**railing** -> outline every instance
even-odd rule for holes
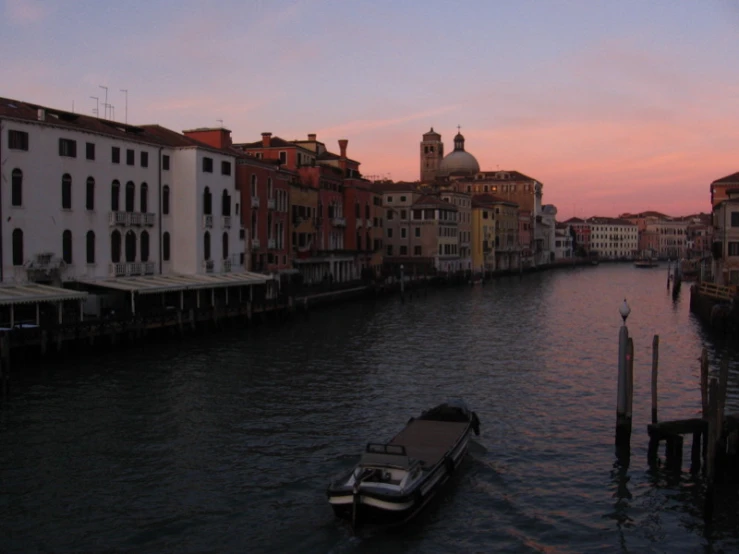
[[[214,269],[214,261],[212,260],[205,260],[203,263],[203,267],[206,273],[213,273]]]
[[[251,243],[253,249],[258,249],[260,246],[260,242],[258,238],[253,238]]]
[[[231,216],[222,216],[222,224],[223,228],[228,229],[232,228],[231,227]]]
[[[154,226],[155,222],[155,215],[157,214],[151,213],[144,213],[142,214],[143,218],[143,224],[146,226]]]
[[[109,268],[109,274],[113,277],[119,277],[140,275],[147,274],[153,274],[155,270],[155,262],[119,262],[117,263],[110,263]]]
[[[110,211],[109,214],[109,225],[126,225],[126,212],[118,211]]]
[[[331,221],[332,225],[335,226],[344,226],[346,225],[346,221],[344,217],[333,217]]]
[[[267,248],[270,249],[275,249],[276,247],[276,239],[272,238],[270,239],[268,239]]]
[[[260,198],[257,196],[252,196],[251,199],[251,207],[254,208],[258,208],[260,205]]]
[[[363,221],[361,218],[357,218],[356,221],[356,228],[358,229],[363,227]]]
[[[275,199],[273,198],[269,198],[267,201],[267,208],[270,210],[274,210],[275,208]]]
[[[226,272],[230,272],[232,268],[232,262],[230,258],[228,258],[223,260],[223,271]]]
[[[133,225],[140,226],[143,221],[143,214],[139,212],[127,212],[127,225]]]
[[[213,226],[213,218],[212,214],[207,214],[203,215],[203,227],[206,228],[212,228]]]
[[[700,285],[699,291],[701,295],[707,296],[718,299],[732,301],[737,294],[737,286],[725,286],[703,281]]]
[[[373,227],[373,221],[371,219],[367,219],[366,222],[366,226],[368,229]]]

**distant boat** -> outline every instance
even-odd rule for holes
[[[634,266],[638,268],[650,268],[659,266],[659,262],[654,259],[639,259],[634,262]]]

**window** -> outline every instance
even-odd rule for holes
[[[231,162],[227,161],[222,161],[221,164],[221,174],[224,175],[230,176],[231,174]]]
[[[394,219],[394,214],[393,210],[388,210],[387,215],[387,220],[389,221]]]
[[[280,151],[279,153],[279,157],[280,163],[284,165],[285,164],[287,163],[287,152],[285,151]]]
[[[732,212],[731,215],[731,227],[739,227],[739,212]]]
[[[728,245],[728,256],[739,256],[739,242],[729,242]]]
[[[148,166],[148,152],[143,151],[141,152],[140,153],[140,163],[141,167],[147,168]]]
[[[407,246],[403,245],[402,244],[399,248],[399,253],[402,257],[403,256],[407,255]]]
[[[59,138],[59,155],[65,157],[69,157],[76,158],[76,141],[71,139]]]
[[[150,249],[149,240],[149,235],[148,231],[144,230],[141,234],[141,243],[140,247],[141,251],[141,262],[149,262]]]
[[[253,174],[251,176],[251,196],[256,198],[257,194],[257,176]]]
[[[231,216],[231,198],[227,191],[224,188],[222,196],[222,216]]]
[[[140,193],[140,211],[145,214],[148,210],[148,186],[145,182],[141,184]]]
[[[120,148],[118,147],[112,147],[111,155],[112,157],[112,163],[117,164],[121,163],[120,162]]]
[[[203,194],[203,213],[206,215],[212,215],[212,195],[210,191],[209,187],[205,187]]]
[[[165,170],[169,170],[170,168],[170,156],[168,155],[163,155],[162,158],[162,169]]]
[[[27,132],[20,131],[14,130],[8,130],[8,145],[9,149],[28,151],[29,147],[29,136]]]
[[[407,219],[407,211],[405,210],[401,210],[400,213],[400,218],[404,220]]]
[[[204,250],[204,259],[209,262],[211,255],[210,233],[206,231],[204,234],[203,242]]]
[[[407,229],[404,227],[400,229],[401,234],[401,238],[407,238]]]
[[[421,256],[422,254],[422,247],[420,246],[414,246],[414,255],[417,256]]]
[[[137,237],[133,230],[128,230],[125,236],[125,262],[135,262],[136,258],[136,247]]]
[[[12,171],[11,178],[11,206],[22,206],[22,187],[23,175],[21,170],[16,168]]]
[[[387,238],[392,238],[393,236],[393,230],[392,228],[388,228],[387,231]]]
[[[202,168],[203,172],[210,173],[214,172],[213,171],[213,159],[209,157],[204,157],[202,163]]]
[[[164,261],[170,261],[170,236],[169,232],[164,232],[162,239],[162,256]]]
[[[72,182],[70,174],[64,174],[62,178],[62,209],[71,209],[72,205],[72,201],[71,197],[72,193]]]
[[[14,229],[12,235],[12,258],[14,266],[21,266],[24,264],[23,241],[23,231],[20,229]]]
[[[387,245],[386,248],[386,255],[388,256],[392,256],[393,254],[393,246],[391,245]]]
[[[168,185],[164,185],[162,192],[162,212],[164,215],[168,215],[170,211],[170,189]]]
[[[228,233],[224,232],[222,236],[222,257],[224,260],[228,259],[229,255],[229,238]]]
[[[87,142],[86,145],[86,159],[89,160],[95,160],[95,144],[93,143]]]
[[[90,211],[94,210],[94,200],[95,186],[95,182],[93,177],[88,177],[86,184],[86,209]]]
[[[135,187],[134,182],[130,181],[126,183],[125,194],[125,212],[134,212],[135,192]]]
[[[121,259],[121,235],[118,230],[114,230],[111,236],[111,261],[114,263],[119,263]]]
[[[68,264],[72,264],[72,234],[70,230],[64,230],[62,237],[62,256],[64,261]]]
[[[120,191],[120,184],[118,180],[113,180],[111,187],[111,211],[119,211],[120,205],[119,199]]]
[[[95,232],[91,230],[86,233],[86,264],[95,264]]]
[[[414,230],[415,234],[415,238],[416,236],[417,238],[421,236],[421,231],[420,227],[416,227]]]
[[[401,202],[405,202],[406,200],[406,196],[400,196],[400,200]]]
[[[126,152],[126,164],[130,166],[136,165],[135,164],[135,151],[132,149],[127,149]]]

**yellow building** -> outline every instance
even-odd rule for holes
[[[472,197],[472,260],[473,268],[477,271],[508,270],[517,268],[520,262],[521,249],[518,236],[519,228],[518,204],[489,194],[482,194]]]
[[[494,204],[483,197],[472,197],[472,213],[471,236],[470,248],[473,272],[489,272],[496,270],[495,261],[495,219],[494,215],[495,208]]]

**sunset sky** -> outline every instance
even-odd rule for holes
[[[79,0],[1,0],[0,96],[93,115],[98,96],[103,116],[104,85],[118,121],[126,119],[124,89],[128,89],[128,123],[157,123],[175,130],[221,126],[229,128],[235,141],[255,141],[264,130],[289,140],[315,133],[335,152],[338,138],[349,139],[348,155],[362,162],[362,173],[400,180],[419,179],[419,141],[432,125],[442,136],[448,153],[458,124],[482,169],[515,169],[544,183],[544,202],[557,205],[560,219],[655,209],[675,216],[710,210],[709,182],[739,170],[739,3],[735,0],[585,1],[287,0],[130,0],[116,2]]]

